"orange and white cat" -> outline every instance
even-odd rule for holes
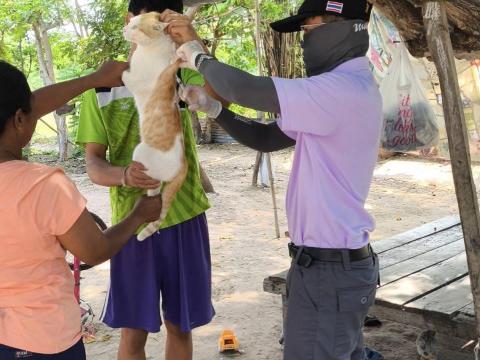
[[[142,163],[147,169],[146,174],[164,184],[159,189],[148,190],[147,195],[152,196],[162,192],[162,210],[158,221],[151,223],[140,232],[136,239],[142,241],[158,230],[159,226],[166,217],[171,204],[184,181],[188,168],[184,153],[184,142],[180,111],[178,105],[178,100],[176,76],[179,68],[179,61],[172,63],[175,58],[175,44],[168,35],[164,33],[165,23],[160,22],[159,13],[152,12],[133,17],[124,30],[125,39],[136,44],[136,49],[131,58],[129,70],[123,73],[122,80],[129,91],[133,94],[139,114],[141,141],[134,150],[133,160]]]

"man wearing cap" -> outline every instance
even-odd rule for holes
[[[254,76],[220,62],[205,52],[188,20],[180,15],[169,11],[162,13],[163,21],[169,22],[167,30],[180,45],[177,53],[185,62],[185,66],[196,69],[202,74],[216,92],[230,102],[261,111],[280,114],[278,121],[266,125],[233,113],[211,98],[200,88],[187,86],[182,95],[194,110],[204,111],[240,142],[255,149],[266,152],[295,145],[295,154],[287,194],[287,213],[290,237],[289,251],[292,263],[287,279],[288,311],[285,329],[284,359],[289,360],[361,360],[365,358],[362,330],[363,321],[374,300],[378,277],[378,259],[369,246],[369,234],[374,228],[374,221],[364,208],[376,162],[382,122],[382,100],[365,56],[369,46],[367,25],[369,6],[366,0],[346,0],[340,1],[306,0],[299,9],[297,15],[272,23],[270,27],[279,32],[304,31],[303,54],[307,77],[294,79]]]

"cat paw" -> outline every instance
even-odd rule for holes
[[[145,240],[148,236],[145,232],[146,231],[141,231],[143,232],[139,232],[141,233],[137,235],[137,240],[141,242]]]

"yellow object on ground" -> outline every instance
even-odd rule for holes
[[[219,339],[219,352],[238,352],[239,350],[239,343],[237,338],[232,330],[223,330],[221,335]]]

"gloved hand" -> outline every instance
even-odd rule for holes
[[[222,110],[222,105],[219,101],[212,98],[206,91],[203,87],[197,86],[193,86],[189,85],[181,88],[179,92],[180,98],[189,105],[188,108],[192,111],[198,111],[206,113],[208,117],[213,118],[213,119],[217,118]]]
[[[181,67],[191,68],[189,69],[197,70],[195,63],[196,57],[200,54],[207,54],[200,42],[196,40],[192,40],[194,41],[189,41],[185,43],[178,48],[176,52],[177,56],[183,61]]]

